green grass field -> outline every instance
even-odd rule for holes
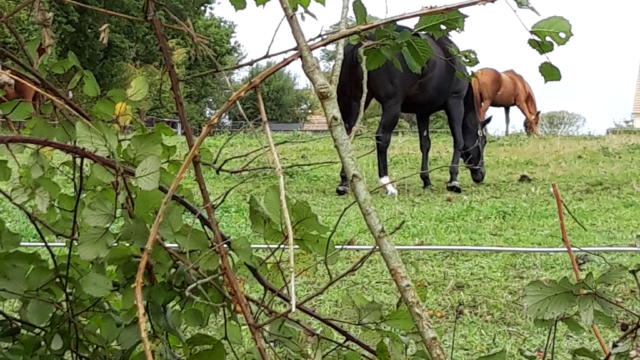
[[[432,172],[433,189],[424,190],[418,175],[420,160],[416,136],[406,135],[393,137],[390,153],[390,173],[393,180],[410,175],[398,185],[399,197],[391,198],[378,191],[373,198],[388,230],[405,223],[392,237],[396,244],[480,245],[503,246],[562,246],[555,204],[549,185],[557,183],[567,204],[588,231],[568,219],[569,236],[575,246],[628,246],[640,242],[640,137],[548,137],[531,139],[523,136],[492,138],[487,147],[485,159],[488,173],[484,185],[473,184],[466,168],[460,176],[464,194],[452,195],[446,191],[444,185],[448,178],[451,141],[449,136],[435,136],[432,147],[431,168],[446,167]],[[555,278],[572,275],[567,255],[411,252],[402,254],[427,308],[434,311],[440,336],[450,346],[456,307],[462,302],[465,312],[458,324],[455,359],[469,359],[505,347],[514,358],[520,349],[534,351],[544,347],[546,330],[536,328],[526,316],[522,304],[523,287],[530,281],[541,278]],[[385,304],[385,311],[391,311],[397,302],[397,294],[380,257],[376,255],[355,275],[342,282],[313,304],[320,312],[337,317],[350,315],[340,310],[354,293]],[[351,197],[336,197],[334,190],[338,180],[339,165],[295,168],[286,171],[288,191],[294,198],[307,200],[325,225],[333,225],[344,207],[351,202]],[[210,176],[211,189],[215,192],[250,176],[250,182],[239,187],[218,212],[224,230],[235,236],[248,236],[254,242],[262,242],[251,235],[247,220],[249,194],[259,195],[275,181],[270,171],[245,175]],[[279,148],[285,165],[334,160],[336,155],[330,138],[299,135],[279,135],[276,140],[296,140],[309,142],[286,144]],[[357,207],[352,207],[346,214],[336,234],[336,243],[373,244]],[[579,344],[598,349],[592,337],[587,333],[580,337],[562,334],[558,346],[559,359],[570,358],[566,350]],[[231,141],[221,158],[244,152],[263,144],[263,137],[251,138],[243,137]],[[360,159],[359,164],[370,187],[377,187],[377,167],[374,153]],[[319,285],[324,278],[322,270],[302,277],[301,292]],[[356,154],[366,154],[375,147],[371,136],[355,140]],[[606,255],[608,261],[625,263],[638,262],[637,255]],[[350,253],[341,256],[339,267],[347,267],[362,254]],[[584,271],[603,269],[603,261],[592,256]],[[230,169],[242,167],[246,159],[225,165]],[[533,180],[529,184],[517,181],[525,173]],[[208,147],[215,150],[223,138],[209,142]],[[612,338],[618,334],[615,329],[605,329],[605,334]],[[622,293],[635,290],[623,289]]]
[[[423,190],[418,174],[420,159],[416,134],[394,136],[390,150],[390,174],[393,179],[407,178],[398,184],[399,196],[390,198],[379,191],[374,194],[375,204],[388,229],[397,228],[392,240],[399,245],[422,244],[449,245],[530,246],[562,247],[555,204],[550,188],[551,183],[558,183],[564,199],[575,215],[586,227],[586,231],[568,218],[569,237],[575,246],[628,246],[640,243],[640,136],[574,137],[552,137],[528,138],[520,135],[490,139],[485,156],[487,176],[483,185],[473,184],[467,170],[461,170],[460,177],[463,193],[456,196],[445,191],[451,148],[451,137],[443,135],[433,137],[431,162],[433,189]],[[535,327],[525,314],[522,299],[524,285],[534,280],[572,275],[567,255],[407,252],[402,256],[428,309],[432,311],[438,332],[448,348],[451,344],[456,307],[461,303],[464,310],[457,327],[455,359],[470,359],[503,348],[508,349],[511,358],[518,358],[518,350],[534,351],[544,347],[547,331]],[[329,317],[352,318],[347,305],[356,294],[383,304],[385,314],[394,309],[399,297],[380,257],[375,254],[356,275],[347,278],[309,305]],[[253,171],[233,175],[207,170],[207,181],[214,198],[241,181],[247,181],[232,191],[218,212],[222,230],[233,237],[245,237],[255,244],[265,242],[252,233],[248,218],[249,196],[262,194],[276,182],[271,171]],[[286,169],[287,190],[292,198],[307,200],[325,225],[332,227],[352,198],[335,196],[339,164]],[[337,156],[330,138],[326,135],[276,134],[276,141],[290,141],[278,147],[285,165],[335,161]],[[347,211],[335,235],[335,243],[373,244],[359,211],[355,206]],[[372,136],[357,138],[354,145],[370,188],[377,187],[377,167]],[[218,162],[262,146],[265,142],[262,134],[234,136],[223,149]],[[569,359],[566,349],[580,345],[597,348],[591,335],[573,336],[560,329],[557,359]],[[323,267],[319,266],[300,276],[299,297],[315,291],[326,279]],[[0,210],[10,226],[28,239],[34,234],[28,223],[6,203],[0,202]],[[334,274],[349,267],[362,253],[347,252],[339,255]],[[638,263],[637,255],[610,254],[605,256],[609,262]],[[208,141],[205,147],[215,154],[228,136],[220,135]],[[592,255],[584,271],[601,271],[604,261]],[[224,167],[231,170],[242,167],[251,156],[228,162]],[[299,267],[313,263],[311,256],[298,253]],[[602,331],[608,340],[619,336],[619,331],[612,327]],[[248,166],[257,167],[267,164],[262,156]],[[638,294],[630,287],[619,290],[622,295]],[[365,331],[363,337],[375,346],[376,339]],[[529,176],[532,182],[518,182],[522,174]]]

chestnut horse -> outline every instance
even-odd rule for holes
[[[0,104],[14,100],[20,100],[32,104],[34,111],[37,112],[39,103],[39,95],[33,87],[27,85],[28,80],[23,76],[13,71],[0,68],[0,91]],[[11,121],[7,121],[7,125],[13,130],[13,124]]]
[[[509,122],[510,124],[509,111],[511,106],[517,106],[525,116],[524,126],[525,130],[528,135],[539,135],[538,125],[540,112],[537,110],[535,98],[529,85],[522,76],[511,70],[506,71],[501,73],[494,69],[490,68],[484,68],[475,72],[472,79],[472,86],[474,94],[474,100],[479,120],[485,118],[488,107],[503,107],[505,110],[506,126],[506,135],[509,135]]]

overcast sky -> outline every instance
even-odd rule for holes
[[[616,121],[630,117],[636,81],[640,67],[640,0],[530,0],[542,17],[527,10],[517,10],[518,14],[529,28],[542,18],[554,15],[564,16],[572,23],[574,36],[566,45],[558,48],[549,55],[552,62],[562,70],[562,82],[545,83],[538,71],[538,65],[546,59],[527,45],[529,35],[505,0],[498,0],[496,3],[463,10],[468,16],[464,33],[455,33],[451,36],[461,49],[475,49],[481,62],[474,70],[484,67],[492,67],[502,71],[512,69],[522,74],[532,87],[541,111],[566,110],[583,114],[587,120],[587,131],[600,135]],[[249,4],[246,10],[236,12],[227,0],[220,0],[213,13],[235,23],[237,27],[236,39],[241,43],[249,59],[264,55],[282,16],[278,1],[272,0],[264,7],[256,8],[252,0],[246,0]],[[450,0],[421,1],[417,0],[363,0],[370,14],[378,17],[391,16],[419,9],[424,6],[454,3]],[[309,8],[318,18],[306,17],[303,26],[307,38],[317,35],[339,20],[341,0],[325,0],[325,6],[315,3]],[[295,45],[285,21],[276,36],[271,53]],[[492,133],[504,133],[504,113],[502,109],[491,109],[489,113],[495,115],[491,128]],[[512,128],[521,131],[523,117],[517,109],[512,109]],[[298,61],[288,68],[298,75],[300,84],[307,83]],[[417,20],[407,20],[403,24],[413,26]]]

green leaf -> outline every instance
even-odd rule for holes
[[[585,332],[585,330],[580,323],[573,318],[574,317],[568,317],[570,318],[565,318],[561,320],[573,334],[579,335]]]
[[[222,360],[226,358],[226,350],[224,346],[221,342],[217,341],[211,349],[204,350],[197,353],[189,357],[188,360],[218,360],[218,359]]]
[[[597,354],[588,349],[584,347],[580,347],[582,348],[574,349],[572,352],[572,357],[573,359],[582,358],[586,358],[591,359],[598,360],[601,358]]]
[[[60,75],[64,74],[70,70],[74,65],[69,59],[63,59],[51,65],[51,71],[56,74]]]
[[[355,0],[353,3],[353,11],[355,15],[356,19],[356,23],[359,25],[363,24],[367,22],[367,12],[366,8],[362,2],[361,0]]]
[[[561,79],[561,75],[560,71],[556,66],[549,62],[545,62],[540,65],[539,70],[545,80],[545,84],[546,82],[555,81],[560,81]]]
[[[109,251],[109,247],[115,243],[115,239],[112,233],[103,227],[90,227],[86,228],[81,228],[78,241],[78,253],[81,259],[89,261],[99,258],[105,257]]]
[[[410,53],[414,59],[422,68],[426,63],[433,55],[433,51],[431,47],[428,42],[424,39],[416,36],[412,36],[407,42],[407,48]]]
[[[201,311],[195,308],[189,308],[182,312],[182,316],[185,323],[186,324],[191,327],[201,327],[205,324],[205,320],[203,315]]]
[[[191,346],[198,346],[209,345],[213,344],[218,341],[213,337],[207,334],[200,333],[192,336],[187,340],[187,344]]]
[[[246,7],[246,0],[230,0],[231,3],[234,7],[236,11],[245,9]]]
[[[233,344],[243,344],[242,333],[240,325],[233,321],[227,321],[226,324],[226,330],[229,341]]]
[[[104,156],[109,156],[110,152],[108,144],[105,137],[101,132],[92,125],[90,125],[82,121],[77,121],[75,125],[76,135],[76,139],[79,146],[95,152],[99,155]]]
[[[155,132],[145,134],[137,135],[132,138],[129,146],[128,151],[133,158],[138,162],[142,161],[146,158],[150,156],[157,156],[162,153],[163,149],[162,144],[162,134]]]
[[[127,99],[127,95],[125,90],[121,89],[112,89],[107,92],[107,97],[112,101],[115,103],[119,102],[123,102]]]
[[[19,247],[20,243],[20,237],[18,234],[14,233],[5,227],[5,221],[0,217],[0,250],[6,251],[15,249]],[[2,272],[0,270],[0,277],[2,276]]]
[[[31,117],[33,113],[33,108],[32,104],[24,101],[14,100],[0,104],[0,113],[7,115],[10,119],[16,121],[20,121],[25,120]]]
[[[525,291],[525,304],[529,314],[536,318],[549,319],[557,318],[559,316],[567,314],[576,303],[577,296],[574,294],[575,286],[565,277],[558,282],[552,281],[546,283],[541,281],[535,281],[526,286]]]
[[[72,66],[76,66],[77,68],[82,69],[81,63],[80,62],[76,55],[73,51],[69,51],[67,54],[67,58],[69,62]]]
[[[0,181],[7,181],[10,179],[11,175],[11,170],[8,165],[8,160],[4,160],[0,159]]]
[[[413,73],[417,74],[421,74],[422,70],[422,67],[412,55],[407,48],[403,48],[402,51],[403,56],[409,68]]]
[[[85,203],[87,204],[82,213],[84,221],[91,226],[105,228],[110,226],[115,219],[115,210],[113,200],[107,198],[108,195],[101,196],[96,194],[95,196],[90,196]]]
[[[83,77],[83,86],[82,90],[84,94],[90,97],[95,97],[100,95],[100,88],[95,77],[91,71],[85,70]]]
[[[412,318],[410,314],[406,307],[402,307],[396,310],[387,316],[384,322],[387,325],[398,330],[405,332],[414,330],[415,326]]]
[[[531,5],[529,0],[514,0],[517,6],[522,9],[527,9],[532,11],[538,15],[540,15],[534,7],[532,6]]]
[[[160,179],[160,171],[161,163],[159,157],[154,155],[146,158],[138,165],[135,171],[136,181],[139,187],[143,190],[148,191],[153,190],[158,188]]]
[[[376,348],[376,355],[378,360],[391,360],[391,355],[389,351],[388,347],[384,341],[385,340],[380,340],[377,345]]]
[[[601,275],[595,280],[595,284],[600,285],[614,285],[629,275],[629,271],[626,267],[620,266],[616,266],[611,268],[606,272]]]
[[[37,209],[40,213],[46,213],[49,207],[50,201],[50,196],[48,192],[43,188],[38,188],[35,192],[35,201]]]
[[[506,350],[503,349],[503,350],[487,355],[477,358],[477,360],[506,360],[507,356],[507,354]]]
[[[424,31],[436,38],[449,34],[452,31],[463,31],[466,16],[458,10],[454,10],[445,13],[426,15],[421,17],[414,30],[420,32]]]
[[[31,300],[27,306],[25,310],[26,319],[36,325],[42,326],[42,325],[46,324],[53,313],[55,308],[52,304],[38,300]]]
[[[368,71],[372,71],[377,69],[381,67],[386,63],[387,59],[386,57],[379,48],[372,48],[364,50],[364,54],[366,59],[366,67]]]
[[[115,106],[114,102],[108,99],[100,99],[91,109],[92,113],[96,115],[105,120],[112,119],[114,115]]]
[[[92,272],[85,276],[80,280],[80,284],[83,291],[88,294],[95,297],[104,297],[108,295],[113,289],[111,281],[104,275]]]
[[[533,35],[537,37],[537,41],[545,44],[543,48],[548,49],[549,45],[548,43],[551,43],[551,49],[553,49],[553,44],[551,41],[555,42],[559,46],[566,44],[573,35],[572,32],[572,26],[568,20],[560,16],[553,16],[542,20],[533,25],[531,32]]]
[[[203,231],[195,229],[189,226],[185,225],[180,231],[176,231],[175,237],[177,242],[183,250],[189,251],[194,250],[207,250],[211,244],[205,233]]]
[[[149,86],[146,77],[142,76],[138,76],[132,80],[126,92],[127,98],[132,101],[140,101],[144,99],[148,95]]]
[[[84,73],[83,71],[79,71],[75,73],[70,82],[68,83],[67,88],[68,90],[72,90],[76,88],[79,83],[82,79],[84,75]]]
[[[50,344],[50,348],[54,351],[58,351],[62,349],[64,345],[64,342],[61,335],[58,333],[56,333],[53,337]]]

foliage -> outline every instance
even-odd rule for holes
[[[140,121],[144,112],[170,117],[175,111],[155,38],[147,23],[110,17],[63,2],[46,2],[54,14],[54,31],[58,37],[54,53],[38,68],[41,76],[52,81],[60,93],[73,92],[73,103],[44,101],[37,115],[29,105],[19,102],[2,104],[3,115],[15,120],[26,120],[25,136],[2,137],[5,146],[0,147],[0,206],[6,216],[0,219],[0,357],[15,359],[87,358],[94,359],[143,359],[133,285],[139,260],[146,251],[144,243],[168,185],[175,179],[186,150],[185,140],[163,124],[147,130]],[[296,242],[301,249],[296,258],[301,286],[298,293],[309,302],[291,315],[285,302],[288,277],[279,252],[252,253],[250,243],[280,244],[285,237],[277,191],[271,184],[271,174],[249,168],[254,165],[271,170],[255,137],[241,136],[229,155],[226,138],[216,137],[199,151],[203,163],[216,168],[217,173],[207,172],[207,185],[212,188],[215,217],[211,222],[200,210],[202,197],[190,171],[170,204],[158,231],[162,243],[150,253],[151,261],[143,273],[145,307],[152,348],[159,359],[257,358],[256,345],[249,340],[249,321],[238,316],[238,299],[245,294],[271,352],[286,359],[356,359],[364,353],[383,359],[426,359],[407,308],[397,304],[393,291],[375,291],[385,284],[388,274],[370,278],[376,281],[347,283],[369,259],[368,254],[355,259],[332,249],[332,244],[357,241],[365,225],[348,214],[349,205],[325,194],[327,174],[288,167],[287,174],[295,190],[288,198]],[[232,25],[204,15],[209,1],[191,0],[173,4],[160,4],[160,18],[168,23],[180,18],[210,38],[211,53],[189,35],[168,30],[169,46],[180,78],[233,62],[240,52],[231,41]],[[606,320],[609,312],[597,297],[618,280],[611,272],[576,284],[565,281],[535,283],[526,299],[534,313],[557,314],[567,326],[576,327],[566,315],[580,314],[583,322]],[[402,54],[412,70],[417,72],[432,54],[422,39],[389,26],[375,30],[380,43],[367,50],[368,65],[373,68]],[[496,226],[495,217],[514,216],[513,208],[483,208],[470,224],[464,221],[476,206],[461,198],[451,198],[449,208],[429,206],[430,211],[449,211],[442,221],[426,221],[433,231],[451,232],[453,222],[460,233],[477,238],[479,226]],[[307,91],[295,90],[295,79],[283,72],[262,85],[270,119],[303,117],[310,108]],[[219,77],[194,77],[182,82],[188,118],[194,119],[218,107],[224,96]],[[427,275],[416,285],[428,304],[450,300],[441,293],[457,293],[447,276],[431,276],[434,272],[449,271],[438,258],[426,273],[423,262],[413,258],[414,269]],[[420,28],[438,37],[463,28],[464,15],[453,12],[420,19]],[[293,153],[303,161],[329,153],[332,147],[295,137],[291,143],[308,141],[307,147]],[[147,17],[138,1],[110,2],[105,8],[143,18]],[[489,353],[481,359],[506,359],[508,351],[473,347],[473,357]],[[35,38],[39,29],[22,15],[15,20],[28,39]],[[430,311],[442,330],[451,323],[440,319],[451,304],[440,303]],[[357,23],[370,21],[363,2],[354,2]],[[223,249],[213,239],[223,238],[231,256],[229,267],[221,266]],[[18,247],[21,240],[47,243],[46,249],[28,250]],[[310,0],[289,0],[299,12],[309,13]],[[384,216],[406,218],[407,208],[396,211],[388,203]],[[228,272],[239,275],[240,292],[231,291]],[[251,119],[256,119],[255,100],[244,104]],[[430,290],[441,278],[446,278],[448,289]],[[573,352],[577,356],[589,356],[589,348],[579,347]],[[242,175],[226,176],[239,161]],[[17,54],[20,48],[8,40],[2,44]],[[237,9],[246,7],[246,0],[230,0]],[[425,211],[415,206],[421,197],[415,194],[410,211]],[[424,229],[414,230],[409,237],[430,235]],[[249,181],[252,185],[248,192],[233,193]],[[473,52],[455,53],[473,63]],[[431,201],[443,194],[418,193]],[[102,1],[90,0],[84,4],[101,7]],[[52,242],[63,242],[61,249],[49,246]],[[347,230],[338,226],[345,215]],[[476,188],[478,194],[489,194],[488,189]],[[180,249],[162,246],[174,242]],[[586,305],[584,290],[592,301]],[[211,230],[219,224],[223,233]],[[379,268],[380,260],[370,262]]]
[[[69,52],[75,54],[78,62],[95,76],[96,82],[106,89],[123,88],[132,78],[144,74],[150,81],[154,94],[141,106],[141,110],[158,117],[175,118],[175,107],[171,97],[168,75],[162,71],[164,67],[151,26],[147,23],[110,16],[63,2],[48,2],[53,17],[53,31],[55,35],[55,49],[44,63],[56,63],[66,58]],[[204,36],[207,40],[196,43],[187,35],[178,31],[166,29],[179,75],[193,74],[234,63],[241,54],[240,46],[232,41],[234,26],[228,22],[210,15],[208,10],[211,0],[187,0],[166,6],[162,15],[166,23],[173,23],[173,16],[183,21],[189,19],[194,31]],[[210,75],[191,79],[185,85],[183,90],[188,118],[195,124],[201,123],[210,110],[216,108],[226,99],[225,84],[221,76]],[[106,3],[96,0],[89,0],[82,3],[92,6],[104,7],[105,9],[142,18],[146,17],[142,4],[138,1],[130,0]],[[31,18],[22,15],[15,20],[16,27],[27,42],[39,42],[39,33]],[[2,42],[12,49],[19,48],[12,36],[2,36]],[[64,84],[70,81],[69,74],[56,73],[55,77]],[[100,39],[102,26],[108,26],[108,37]]]
[[[546,135],[576,135],[580,133],[584,126],[586,121],[582,115],[565,111],[553,111],[541,114],[539,124],[538,124],[541,134]]]
[[[298,89],[295,75],[288,71],[284,70],[277,73],[265,81],[260,87],[265,106],[265,110],[269,121],[288,123],[302,123],[310,113],[314,110],[313,93],[307,89]],[[261,122],[256,94],[253,92],[243,98],[240,102],[245,113],[249,121],[256,122]],[[256,75],[274,64],[270,62],[265,65],[257,65],[251,69],[242,81],[244,83],[250,80]],[[232,120],[241,122],[245,120],[237,111],[233,111],[231,116]]]

